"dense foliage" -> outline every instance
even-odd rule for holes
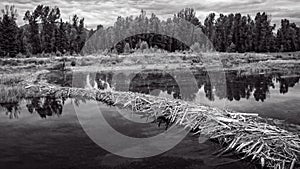
[[[67,22],[63,22],[61,18],[60,9],[57,7],[51,8],[48,6],[39,5],[32,11],[27,11],[23,18],[27,23],[25,26],[18,27],[16,23],[17,12],[14,6],[6,6],[4,10],[2,10],[2,17],[0,21],[0,53],[2,57],[15,57],[19,53],[28,55],[33,54],[64,54],[68,53],[72,54],[79,53],[85,42],[87,34],[86,30],[84,27],[84,19],[79,19],[77,15],[74,15],[71,23]]]
[[[92,53],[104,51],[111,52],[122,52],[129,53],[141,48],[160,48],[172,52],[178,50],[188,50],[190,45],[192,50],[201,51],[205,51],[214,49],[220,52],[291,52],[300,50],[300,27],[286,19],[283,19],[280,27],[276,29],[276,25],[272,25],[270,16],[265,13],[257,13],[254,19],[249,15],[245,16],[239,13],[225,15],[212,13],[207,16],[202,24],[197,17],[194,9],[190,8],[184,9],[166,20],[160,20],[155,14],[151,14],[150,18],[146,17],[146,12],[142,10],[141,14],[135,18],[131,16],[124,18],[119,16],[113,27],[104,28],[101,24],[96,29],[88,31],[84,26],[84,18],[80,19],[76,14],[69,22],[64,22],[61,18],[60,8],[56,7],[52,8],[48,6],[39,5],[32,11],[27,11],[23,18],[27,24],[20,27],[16,24],[17,12],[14,6],[7,6],[2,11],[2,16],[0,19],[0,57],[15,57],[20,53],[28,56],[39,54],[80,54],[83,48],[85,52]]]

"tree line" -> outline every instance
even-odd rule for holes
[[[107,50],[112,48],[119,52],[128,51],[128,47],[133,50],[141,47],[145,41],[150,48],[158,47],[172,52],[176,50],[187,50],[186,46],[190,46],[201,51],[215,50],[221,52],[237,52],[241,53],[248,52],[255,52],[259,53],[272,52],[292,52],[300,50],[300,27],[286,19],[282,19],[280,28],[276,29],[276,25],[271,23],[271,16],[264,12],[260,12],[253,18],[249,15],[243,15],[239,13],[233,14],[219,14],[218,16],[214,13],[209,14],[202,24],[199,20],[193,8],[186,8],[177,13],[173,17],[166,20],[160,20],[155,14],[151,14],[150,18],[146,17],[146,12],[142,10],[140,15],[136,17],[131,16],[124,18],[119,16],[113,26],[106,29],[99,27],[93,37],[88,40],[86,48],[88,53],[92,53],[103,50]],[[160,33],[160,37],[156,36]]]
[[[23,17],[27,25],[19,26],[15,23],[18,16],[17,11],[14,6],[6,6],[2,11],[2,16],[0,19],[0,57],[14,57],[18,54],[32,55],[41,54],[79,54],[82,50],[89,54],[106,50],[118,52],[131,51],[146,45],[153,48],[157,47],[172,52],[176,50],[188,50],[189,45],[205,51],[214,49],[220,52],[291,52],[300,50],[300,27],[286,19],[282,19],[280,27],[276,30],[276,25],[271,25],[271,16],[264,12],[258,14],[253,18],[249,15],[243,15],[239,13],[233,14],[218,14],[212,13],[207,16],[203,23],[197,18],[195,10],[191,8],[184,9],[177,13],[171,18],[165,20],[161,20],[154,14],[147,18],[146,12],[142,10],[140,15],[136,17],[131,16],[124,18],[120,16],[112,27],[105,28],[100,24],[96,30],[86,30],[84,23],[84,18],[81,19],[75,14],[70,21],[64,22],[61,18],[60,8],[56,7],[51,8],[50,6],[39,5],[32,11],[27,11]]]
[[[272,25],[270,16],[265,13],[266,12],[260,13],[258,12],[253,20],[250,15],[244,16],[239,13],[226,15],[220,14],[218,19],[214,13],[210,14],[205,20],[202,26],[205,33],[213,43],[217,51],[224,52],[237,52],[241,53],[246,52],[291,52],[300,50],[300,28],[294,23],[290,23],[290,21],[284,18],[281,22],[281,27],[277,31],[277,33],[274,33],[276,29],[276,24]]]
[[[14,57],[19,53],[27,55],[30,54],[36,55],[37,54],[64,54],[68,53],[72,55],[80,52],[86,40],[87,32],[84,26],[84,18],[80,19],[77,15],[73,16],[71,21],[67,22],[62,22],[60,10],[58,7],[51,8],[48,6],[39,5],[32,11],[27,11],[24,16],[23,19],[27,24],[23,26],[19,27],[16,22],[18,16],[17,11],[14,6],[7,6],[2,11],[2,16],[0,19],[0,56],[5,57]]]

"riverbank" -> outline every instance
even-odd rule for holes
[[[288,53],[271,53],[267,54],[247,53],[243,54],[237,53],[222,53],[213,52],[209,53],[197,53],[199,54],[191,53],[135,53],[128,55],[117,55],[113,54],[107,55],[73,56],[56,57],[56,56],[45,58],[4,58],[0,59],[0,66],[1,64],[0,73],[8,72],[13,73],[19,71],[25,71],[47,69],[57,69],[65,66],[75,71],[88,70],[98,70],[100,71],[110,69],[118,69],[122,70],[127,69],[144,69],[149,68],[151,69],[156,67],[160,69],[191,68],[190,69],[196,68],[217,69],[249,69],[249,68],[256,69],[267,69],[274,68],[278,69],[285,68],[286,66],[290,67],[294,65],[298,68],[300,56],[300,52]]]
[[[171,122],[186,128],[191,129],[197,134],[219,142],[225,146],[222,153],[234,151],[248,160],[253,160],[260,165],[272,168],[278,167],[287,168],[293,168],[299,161],[299,146],[300,142],[298,133],[290,132],[279,127],[274,124],[268,124],[266,119],[260,117],[256,114],[248,114],[238,113],[174,99],[170,99],[128,92],[104,91],[62,87],[58,85],[50,85],[45,81],[41,81],[40,77],[52,70],[69,70],[69,72],[90,72],[122,70],[152,70],[159,69],[171,71],[184,69],[193,71],[194,69],[219,70],[239,70],[245,73],[253,71],[255,72],[264,73],[269,70],[283,70],[299,72],[300,61],[292,57],[286,58],[282,57],[278,59],[274,56],[262,54],[250,54],[250,56],[239,54],[221,54],[216,53],[212,54],[194,55],[196,54],[178,55],[170,54],[162,58],[162,56],[150,55],[143,54],[143,57],[137,62],[130,63],[127,61],[142,57],[138,55],[130,56],[117,56],[118,59],[122,58],[123,62],[111,62],[111,59],[116,59],[114,56],[105,57],[107,62],[103,63],[99,57],[90,56],[78,58],[72,66],[73,58],[59,60],[32,68],[24,69],[21,73],[16,71],[1,74],[0,88],[1,90],[1,103],[7,103],[33,97],[76,98],[76,97],[100,101],[112,106],[126,107],[132,109],[136,112],[141,113],[154,119],[162,115],[167,117]],[[160,114],[154,114],[154,110],[160,109]],[[91,63],[82,65],[83,61]],[[227,58],[220,61],[218,58]],[[166,111],[167,107],[171,108]],[[200,60],[193,60],[196,58]]]

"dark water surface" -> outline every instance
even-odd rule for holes
[[[29,100],[23,100],[13,103],[0,103],[0,168],[22,169],[41,168],[61,169],[80,168],[119,168],[129,169],[151,168],[186,169],[241,168],[256,168],[252,164],[237,160],[237,157],[230,154],[220,157],[213,155],[220,148],[217,144],[209,142],[200,143],[197,137],[189,135],[175,147],[167,152],[155,157],[140,159],[130,159],[116,156],[98,146],[87,136],[79,122],[77,115],[83,119],[82,123],[90,123],[96,125],[100,122],[95,118],[100,110],[114,129],[125,135],[138,138],[147,138],[165,132],[164,128],[152,123],[141,124],[132,122],[127,119],[132,116],[124,117],[114,108],[99,103],[96,107],[94,102],[77,99],[34,98]],[[84,87],[113,88],[120,91],[131,91],[186,100],[193,102],[227,108],[243,112],[258,113],[264,117],[278,119],[280,123],[286,123],[291,130],[299,132],[300,116],[300,88],[299,81],[300,77],[297,72],[268,72],[263,74],[232,71],[224,73],[224,79],[212,79],[213,74],[205,71],[193,71],[192,74],[195,80],[191,80],[190,74],[180,71],[174,73],[157,70],[145,71],[136,72],[109,72],[87,73],[52,72],[47,75],[44,80],[64,86]],[[104,138],[110,133],[102,133]],[[82,110],[76,113],[74,108]]]
[[[199,143],[198,138],[191,135],[187,136],[183,141],[171,150],[156,157],[140,159],[132,159],[120,157],[112,154],[106,151],[93,142],[86,134],[78,121],[77,116],[74,110],[74,106],[78,106],[82,111],[78,115],[87,119],[83,122],[96,123],[100,122],[92,119],[100,112],[95,105],[88,101],[70,100],[66,100],[63,106],[62,112],[56,111],[52,101],[51,113],[47,109],[49,99],[41,98],[42,106],[48,113],[47,115],[41,114],[36,110],[37,107],[27,108],[38,99],[23,101],[16,105],[20,113],[17,118],[10,119],[6,114],[7,108],[2,108],[0,116],[0,146],[0,168],[20,169],[49,168],[53,169],[86,168],[116,168],[121,169],[160,168],[177,169],[187,168],[191,169],[202,168],[251,168],[255,167],[245,162],[238,161],[235,156],[231,155],[216,158],[218,157],[212,154],[220,148],[217,144],[211,142]],[[116,112],[114,108],[99,104],[101,110],[113,128],[124,134],[132,137],[143,138],[150,137],[164,132],[164,128],[160,128],[155,124],[150,123],[143,125],[130,122]],[[102,137],[108,137],[105,133]]]
[[[125,71],[89,73],[59,74],[56,72],[51,72],[47,78],[50,82],[67,86],[84,87],[89,86],[93,87],[96,82],[99,89],[103,87],[102,83],[106,82],[114,89],[120,91],[130,91],[137,92],[159,96],[186,100],[187,101],[214,106],[221,108],[231,109],[236,111],[250,113],[257,113],[264,117],[284,120],[289,123],[300,124],[300,87],[299,83],[300,75],[299,71],[292,70],[286,71],[264,71],[263,73],[255,72],[255,73],[244,71],[210,72],[203,70],[198,70],[188,73],[183,71],[171,72],[159,70],[144,70],[135,72]]]

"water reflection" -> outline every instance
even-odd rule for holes
[[[26,107],[28,111],[32,114],[37,113],[40,117],[44,119],[48,117],[55,116],[53,115],[61,116],[63,111],[63,107],[65,103],[65,98],[42,97],[41,97],[30,98],[24,101],[27,102]],[[2,103],[0,103],[0,108],[2,108],[6,110],[6,114],[10,119],[14,119],[19,118],[20,112],[21,110],[20,105],[23,100],[18,101],[20,102]]]
[[[283,75],[283,77],[279,77],[275,80],[280,83],[280,93],[284,94],[288,93],[290,87],[291,88],[295,87],[295,86],[298,82],[299,84],[299,76],[284,77]]]
[[[33,117],[21,119],[17,121],[13,121],[5,119],[1,119],[0,128],[1,126],[0,153],[0,168],[51,168],[55,169],[66,168],[81,168],[134,169],[138,169],[147,166],[151,168],[182,168],[187,168],[191,169],[204,168],[210,169],[219,168],[254,168],[253,165],[247,167],[248,163],[242,162],[235,162],[237,157],[233,156],[216,157],[213,153],[220,149],[221,147],[211,142],[206,142],[199,145],[197,137],[188,136],[173,149],[161,155],[154,157],[142,159],[132,159],[124,158],[111,154],[96,144],[89,138],[81,127],[73,108],[72,102],[77,104],[87,112],[81,114],[86,117],[86,122],[95,122],[94,125],[101,125],[97,119],[97,112],[93,102],[77,99],[73,102],[66,101],[65,105],[58,103],[63,100],[51,98],[34,98],[14,104],[20,106],[24,112],[28,109],[34,114],[38,114],[36,109],[47,109],[51,110],[60,105],[64,105],[64,112],[65,116],[57,120],[48,119],[47,122],[38,118]],[[109,107],[103,107],[104,112],[110,123],[116,130],[134,137],[150,137],[162,132],[156,125],[142,125],[135,123],[128,123],[121,119],[120,116],[116,116],[116,112]],[[52,115],[55,115],[54,110]]]
[[[0,103],[0,107],[4,108],[6,112],[5,114],[11,119],[19,118],[20,112],[20,106],[19,102],[12,102],[10,103]]]
[[[44,98],[32,98],[26,106],[29,112],[32,114],[35,112],[39,114],[41,118],[46,118],[55,115],[59,116],[62,115],[63,110],[63,106],[65,102],[65,99],[59,99],[51,97],[48,97]]]
[[[274,75],[262,75],[264,74],[256,75],[241,76],[236,72],[231,72],[226,74],[227,86],[227,94],[226,98],[231,101],[236,100],[236,101],[240,101],[242,99],[249,99],[252,94],[256,101],[260,101],[264,102],[267,98],[267,96],[270,92],[269,91],[270,87],[275,88],[274,82],[273,81]],[[220,98],[225,98],[225,96],[217,96]]]
[[[164,71],[154,70],[146,70],[136,74],[131,74],[127,75],[122,72],[118,73],[106,72],[95,73],[91,79],[97,79],[89,82],[94,86],[94,83],[98,83],[99,88],[104,89],[103,84],[102,86],[103,81],[107,83],[118,91],[129,91],[155,95],[157,96],[163,93],[165,93],[170,96],[177,99],[181,99],[189,101],[195,101],[198,93],[203,92],[208,100],[213,101],[217,98],[221,100],[225,99],[229,101],[240,101],[243,99],[247,100],[253,98],[258,102],[263,102],[270,98],[270,89],[276,89],[276,84],[278,84],[279,89],[278,89],[281,94],[285,94],[299,82],[300,76],[296,75],[288,76],[284,74],[276,72],[267,74],[258,74],[244,75],[243,73],[236,71],[229,71],[225,73],[226,77],[226,82],[218,81],[212,85],[208,72],[204,71],[198,71],[193,73],[197,82],[198,88],[194,88],[192,87],[187,90],[183,91],[178,84],[188,84],[190,80],[186,77],[184,72],[175,75]],[[179,79],[183,81],[183,83],[175,80]],[[179,78],[175,76],[182,76]],[[84,85],[80,87],[86,86]]]

